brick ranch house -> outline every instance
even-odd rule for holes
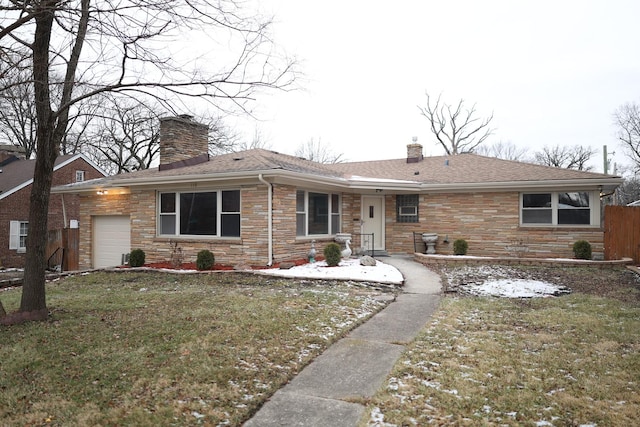
[[[8,146],[4,145],[0,147],[0,266],[19,268],[24,267],[28,227],[30,196],[35,164],[35,160],[24,159],[24,151],[12,145]],[[53,176],[52,185],[60,185],[80,182],[106,176],[104,172],[86,157],[82,154],[60,156],[55,162]],[[59,194],[51,196],[48,216],[48,229],[52,230],[78,226],[79,212],[79,196],[72,194]]]
[[[596,256],[603,257],[603,236],[600,195],[611,192],[623,181],[619,177],[496,159],[470,154],[424,158],[420,144],[407,145],[407,158],[326,165],[262,149],[256,149],[210,157],[207,153],[207,128],[184,116],[161,119],[161,162],[158,168],[103,178],[71,186],[59,186],[52,191],[57,194],[78,194],[80,199],[80,267],[93,268],[120,264],[123,254],[134,248],[144,249],[149,263],[167,261],[177,246],[182,250],[185,262],[194,261],[198,250],[211,249],[219,263],[262,266],[285,260],[306,258],[313,239],[319,251],[340,232],[368,239],[373,234],[374,248],[392,253],[414,253],[414,232],[438,233],[437,253],[452,254],[452,241],[461,237],[468,241],[470,256],[506,256],[514,242],[526,242],[529,257],[573,257],[572,244],[581,239],[591,242]]]

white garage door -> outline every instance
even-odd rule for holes
[[[130,253],[130,220],[129,216],[117,215],[119,216],[93,216],[93,268],[99,268],[117,266],[122,264],[122,254]]]

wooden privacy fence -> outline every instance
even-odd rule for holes
[[[604,224],[604,248],[606,260],[613,260],[620,259],[624,257],[632,258],[635,264],[640,263],[640,207],[616,206],[605,205]]]
[[[79,266],[79,228],[66,228],[64,229],[52,230],[48,232],[48,240],[46,254],[47,269],[63,271],[69,271],[78,270]]]

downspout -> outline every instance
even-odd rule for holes
[[[271,266],[273,262],[273,230],[272,223],[273,225],[272,208],[273,188],[272,184],[265,180],[262,174],[259,174],[258,177],[259,181],[265,184],[268,188],[268,219],[267,217],[268,225],[268,261],[267,266]]]
[[[60,194],[61,198],[62,211],[63,217],[63,228],[67,228],[67,218],[66,211],[65,207],[64,194]]]

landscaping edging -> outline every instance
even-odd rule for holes
[[[592,260],[570,259],[534,258],[491,257],[460,256],[450,255],[430,255],[419,253],[414,253],[414,259],[418,262],[426,266],[433,265],[482,265],[489,264],[512,265],[554,266],[569,267],[586,267],[609,268],[625,267],[634,263],[632,258],[624,258],[619,260],[601,261]]]

